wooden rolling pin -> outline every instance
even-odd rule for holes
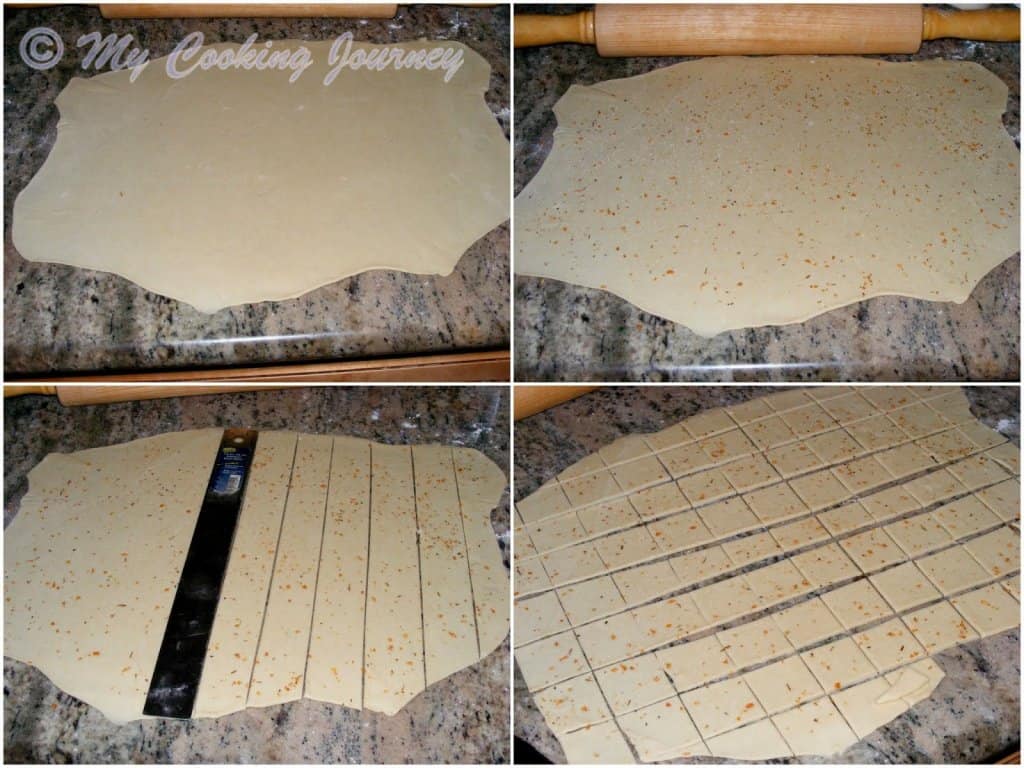
[[[27,395],[56,395],[62,405],[69,406],[111,403],[199,395],[224,394],[281,388],[285,387],[269,385],[244,385],[240,386],[214,385],[191,386],[187,385],[54,385],[4,385],[4,397]]]
[[[1015,8],[957,11],[938,10],[907,4],[597,4],[593,10],[567,15],[542,15],[520,14],[514,16],[514,43],[517,48],[567,42],[596,45],[601,56],[690,55],[827,54],[889,54],[917,52],[922,41],[949,37],[985,41],[1020,41],[1020,12]]]
[[[517,421],[597,389],[597,386],[562,386],[558,385],[544,386],[517,385],[514,389],[514,420]]]
[[[164,3],[99,4],[101,13],[107,19],[179,18],[307,18],[325,17],[348,18],[393,18],[397,11],[397,4],[373,3],[350,4],[340,3],[278,3],[262,4],[184,3],[180,4]]]

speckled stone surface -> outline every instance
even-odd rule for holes
[[[1018,253],[988,274],[964,304],[930,302],[894,296],[880,297],[838,309],[799,324],[730,331],[705,340],[685,327],[645,312],[613,294],[543,278],[515,277],[515,377],[522,381],[826,381],[895,380],[918,381],[1017,381],[1020,367],[1020,261]],[[689,59],[682,57],[601,58],[593,46],[558,45],[515,52],[515,95],[514,190],[517,195],[540,168],[551,149],[556,121],[551,108],[570,86],[632,76]],[[998,75],[1010,89],[1004,124],[1018,145],[1020,131],[1019,44],[980,44],[945,40],[925,43],[919,54],[881,57],[894,62],[938,58],[975,61]],[[516,12],[572,12],[589,6],[532,6]]]
[[[479,663],[431,686],[392,717],[308,700],[239,712],[211,721],[144,720],[124,725],[112,724],[95,709],[61,692],[34,667],[4,659],[4,762],[179,763],[501,763],[509,760],[509,640]],[[173,399],[98,406],[63,407],[54,398],[26,397],[5,400],[5,525],[12,519],[27,488],[27,472],[49,453],[112,444],[168,431],[231,426],[351,435],[388,443],[446,443],[476,448],[502,467],[509,467],[509,414],[506,388],[317,388]],[[507,566],[509,511],[507,492],[491,517]]]
[[[4,302],[6,370],[9,374],[212,366],[345,359],[507,347],[509,340],[509,228],[506,222],[470,246],[450,276],[440,277],[379,270],[363,273],[318,289],[293,300],[244,305],[205,315],[185,304],[149,292],[118,276],[61,265],[25,262],[11,244],[11,215],[15,198],[41,166],[55,142],[58,114],[53,100],[72,77],[84,75],[81,63],[85,50],[74,47],[79,36],[90,31],[135,35],[135,44],[149,49],[153,59],[168,54],[189,31],[203,31],[206,42],[242,42],[255,31],[261,39],[327,40],[351,30],[357,41],[383,43],[422,39],[456,40],[470,46],[492,64],[491,82],[485,98],[500,125],[509,134],[509,7],[483,8],[402,5],[394,19],[358,20],[349,19],[103,20],[94,6],[8,10],[5,21]],[[37,25],[55,29],[65,42],[65,54],[59,66],[43,73],[28,69],[17,51],[24,34]]]
[[[982,763],[1020,742],[1020,628],[949,649],[933,657],[947,675],[930,697],[838,756],[767,761],[797,763]],[[707,408],[736,403],[781,390],[776,387],[621,387],[599,390],[516,423],[514,480],[515,498],[525,497],[561,470],[625,434],[657,431]],[[1020,403],[1018,387],[966,387],[973,414],[1019,445],[1020,438]],[[535,705],[517,666],[514,679],[515,734],[555,762],[566,761],[560,746]],[[695,758],[691,762],[724,762],[710,758]]]

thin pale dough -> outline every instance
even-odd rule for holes
[[[216,717],[251,706],[277,704],[304,697],[392,714],[425,688],[427,673],[434,682],[485,657],[500,643],[508,629],[508,580],[489,517],[507,482],[499,467],[474,450],[444,446],[387,446],[353,438],[261,432],[195,702],[194,717]],[[122,445],[48,457],[29,474],[29,490],[5,535],[5,655],[37,666],[59,686],[119,722],[139,720],[174,595],[222,431],[211,429],[167,434]],[[426,563],[433,615],[421,617],[420,556]],[[437,648],[450,629],[462,639]],[[436,568],[449,558],[451,569]]]
[[[850,57],[785,57],[721,57],[677,64],[632,78],[571,87],[554,108],[558,123],[550,158],[516,200],[516,272],[612,291],[644,310],[685,325],[706,338],[731,329],[800,322],[830,310],[879,295],[894,294],[930,300],[963,302],[985,274],[1018,250],[1019,153],[1001,123],[1008,87],[976,63],[945,61],[894,63]]]
[[[483,98],[489,84],[489,63],[472,49],[451,41],[422,41],[390,45],[405,51],[448,47],[465,58],[449,83],[443,70],[415,69],[372,71],[343,68],[331,85],[324,85],[332,42],[285,41],[274,42],[274,50],[307,46],[313,65],[290,84],[290,71],[213,68],[173,80],[166,72],[166,57],[149,63],[133,84],[126,70],[73,79],[55,101],[61,113],[57,141],[42,168],[15,201],[12,238],[23,258],[113,272],[159,294],[183,301],[206,313],[239,304],[294,298],[318,287],[367,270],[392,269],[422,274],[448,275],[469,246],[508,217],[508,143]],[[384,46],[354,43],[352,51],[368,53]],[[238,50],[238,45],[220,44],[201,49]]]
[[[651,563],[643,549],[611,562],[603,551],[625,554],[623,534],[640,531],[628,517],[587,543],[610,566],[601,574],[557,590],[566,612],[553,600],[546,619],[560,627],[557,646],[517,639],[517,658],[540,661],[522,669],[529,688],[544,701],[549,692],[543,676],[559,679],[558,693],[575,694],[575,681],[594,677],[621,728],[643,761],[666,757],[644,747],[645,735],[634,728],[639,712],[673,706],[673,691],[661,689],[658,664],[677,692],[706,710],[709,694],[742,673],[756,696],[725,708],[730,727],[761,703],[775,728],[787,724],[795,743],[779,742],[767,718],[755,728],[731,730],[719,737],[711,720],[696,748],[717,756],[746,759],[842,748],[925,699],[944,677],[941,669],[925,656],[952,644],[1000,631],[1017,623],[1019,604],[997,583],[974,591],[920,613],[909,627],[892,616],[941,597],[914,563],[935,547],[910,548],[905,552],[884,534],[886,521],[905,512],[942,530],[934,515],[919,508],[903,485],[869,496],[870,505],[851,502],[828,512],[837,541],[811,516],[796,523],[781,523],[793,514],[763,520],[771,529],[761,534],[801,549],[801,554],[675,596],[663,597],[712,576],[734,571],[748,561],[731,562],[725,552],[754,538],[735,539],[729,530],[703,537],[694,551]],[[678,515],[673,495],[657,492],[676,483],[701,487],[703,476],[722,471],[684,458],[707,450],[701,439],[687,444],[682,436],[703,433],[714,422],[715,445],[742,444],[724,416],[733,409],[717,409],[672,426],[655,435],[624,437],[564,470],[535,497],[524,499],[532,518],[552,531],[587,508],[568,506],[553,492],[568,478],[582,486],[628,443],[632,462],[646,457],[635,449],[639,438],[659,457],[670,451],[678,460],[683,479],[650,488],[652,503],[643,517],[664,544],[663,521],[691,520],[723,503],[701,499],[697,510]],[[964,393],[893,387],[848,392],[825,410],[856,416],[863,437],[877,437],[893,421],[942,419],[948,433],[959,422],[972,439],[968,450],[976,456],[1005,438],[992,430],[975,430]],[[1020,557],[1016,536],[991,533],[953,550],[971,553],[959,559],[957,589],[1008,574]],[[972,497],[969,486],[961,484],[938,496],[964,496],[942,509],[969,511],[956,537],[972,536],[1001,522]],[[749,434],[777,408],[796,423],[807,406],[800,391],[750,402],[759,419],[744,419],[738,428]],[[698,640],[691,639],[711,628],[824,586],[823,596]],[[791,727],[813,709],[826,712],[825,728],[803,735]],[[848,495],[827,467],[818,474],[833,479],[837,492],[812,500],[824,507]],[[786,667],[803,672],[804,683],[758,673]],[[837,422],[822,437],[838,443],[854,441]],[[551,552],[544,565],[557,576],[567,551]],[[709,570],[701,561],[717,551],[724,563]],[[914,469],[950,475],[938,462]],[[875,451],[886,451],[895,440],[871,440]],[[733,502],[760,492],[742,492],[730,484]],[[852,458],[842,451],[830,454],[827,465]],[[853,712],[845,724],[830,707],[829,696],[844,715]],[[570,663],[582,649],[590,667]],[[987,473],[985,483],[1000,484],[1002,473]],[[752,673],[739,671],[762,662],[770,664]],[[540,585],[536,602],[553,594]],[[517,565],[540,559],[517,554]],[[910,483],[922,489],[933,485],[919,478]],[[764,743],[751,742],[746,733],[763,735]],[[909,433],[900,447],[917,447]],[[1006,503],[1006,515],[1017,517],[1013,503]],[[862,564],[863,572],[845,552],[848,548]],[[591,708],[592,695],[575,704]],[[870,574],[838,588],[839,581]],[[873,587],[877,576],[885,595]],[[990,568],[998,552],[1000,568]],[[623,488],[621,500],[633,497]],[[886,480],[899,482],[907,473]]]

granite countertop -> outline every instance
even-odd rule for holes
[[[333,283],[292,300],[236,306],[207,316],[178,301],[154,294],[118,276],[56,264],[28,263],[14,249],[11,238],[11,215],[15,198],[41,166],[56,139],[58,112],[53,100],[71,78],[95,73],[80,69],[84,50],[73,45],[80,35],[93,31],[134,35],[136,45],[150,49],[151,59],[168,54],[189,31],[203,31],[206,42],[242,42],[254,32],[262,39],[328,40],[350,30],[358,41],[385,43],[425,38],[460,41],[481,54],[493,67],[486,101],[505,132],[509,135],[509,7],[402,6],[393,19],[269,19],[103,20],[95,6],[8,9],[5,28],[4,303],[6,371],[8,375],[300,362],[507,348],[509,343],[509,226],[502,224],[471,246],[448,277],[417,275],[394,271],[371,271]],[[43,73],[28,69],[18,56],[19,42],[29,29],[46,25],[59,33],[66,45],[62,62]]]
[[[164,762],[183,763],[492,763],[509,761],[509,640],[482,661],[430,687],[392,717],[309,700],[234,713],[215,720],[144,720],[122,725],[111,723],[99,711],[60,691],[38,669],[4,658],[4,758],[7,763],[56,762],[126,763]],[[55,399],[32,396],[5,400],[5,525],[12,519],[27,488],[27,472],[52,451],[69,451],[122,442],[163,432],[205,427],[233,426],[353,435],[387,443],[450,443],[475,448],[503,467],[509,466],[508,394],[506,388],[308,388],[64,408]],[[509,508],[507,492],[491,517],[507,567]]]
[[[796,759],[769,762],[886,763],[982,763],[1020,743],[1020,628],[949,649],[933,657],[946,675],[930,697],[837,757]],[[659,431],[704,409],[741,402],[782,390],[768,387],[619,387],[599,390],[516,423],[514,479],[515,498],[523,498],[565,468],[623,435]],[[974,387],[965,389],[972,411],[980,420],[1020,445],[1020,390],[1016,387]],[[517,666],[514,681],[515,734],[555,762],[566,761],[560,746],[535,705]],[[691,762],[722,762],[711,758],[697,758]]]
[[[515,375],[518,380],[551,381],[856,381],[867,380],[944,381],[1017,381],[1020,367],[1020,260],[1018,254],[988,273],[964,304],[930,302],[895,296],[879,297],[838,309],[799,324],[730,331],[705,340],[686,327],[644,312],[614,294],[543,278],[515,276]],[[551,149],[556,121],[551,108],[572,84],[588,84],[636,75],[690,59],[683,57],[601,58],[593,46],[563,44],[515,51],[515,97],[514,190],[517,196],[540,168]],[[1003,119],[1008,132],[1020,145],[1020,44],[977,43],[944,40],[924,43],[918,54],[880,57],[894,62],[938,58],[975,61],[998,75],[1009,86],[1009,102]],[[518,12],[566,14],[589,6],[518,6]]]

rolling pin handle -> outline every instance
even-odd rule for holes
[[[944,38],[953,38],[978,41],[1001,42],[1015,42],[1020,40],[1020,9],[991,9],[967,11],[948,11],[925,8],[923,16],[922,40],[932,40]]]
[[[518,14],[514,16],[514,44],[515,48],[540,46],[558,43],[571,43],[594,44],[596,39],[594,29],[594,11],[590,10],[574,14],[560,15],[528,14]]]

